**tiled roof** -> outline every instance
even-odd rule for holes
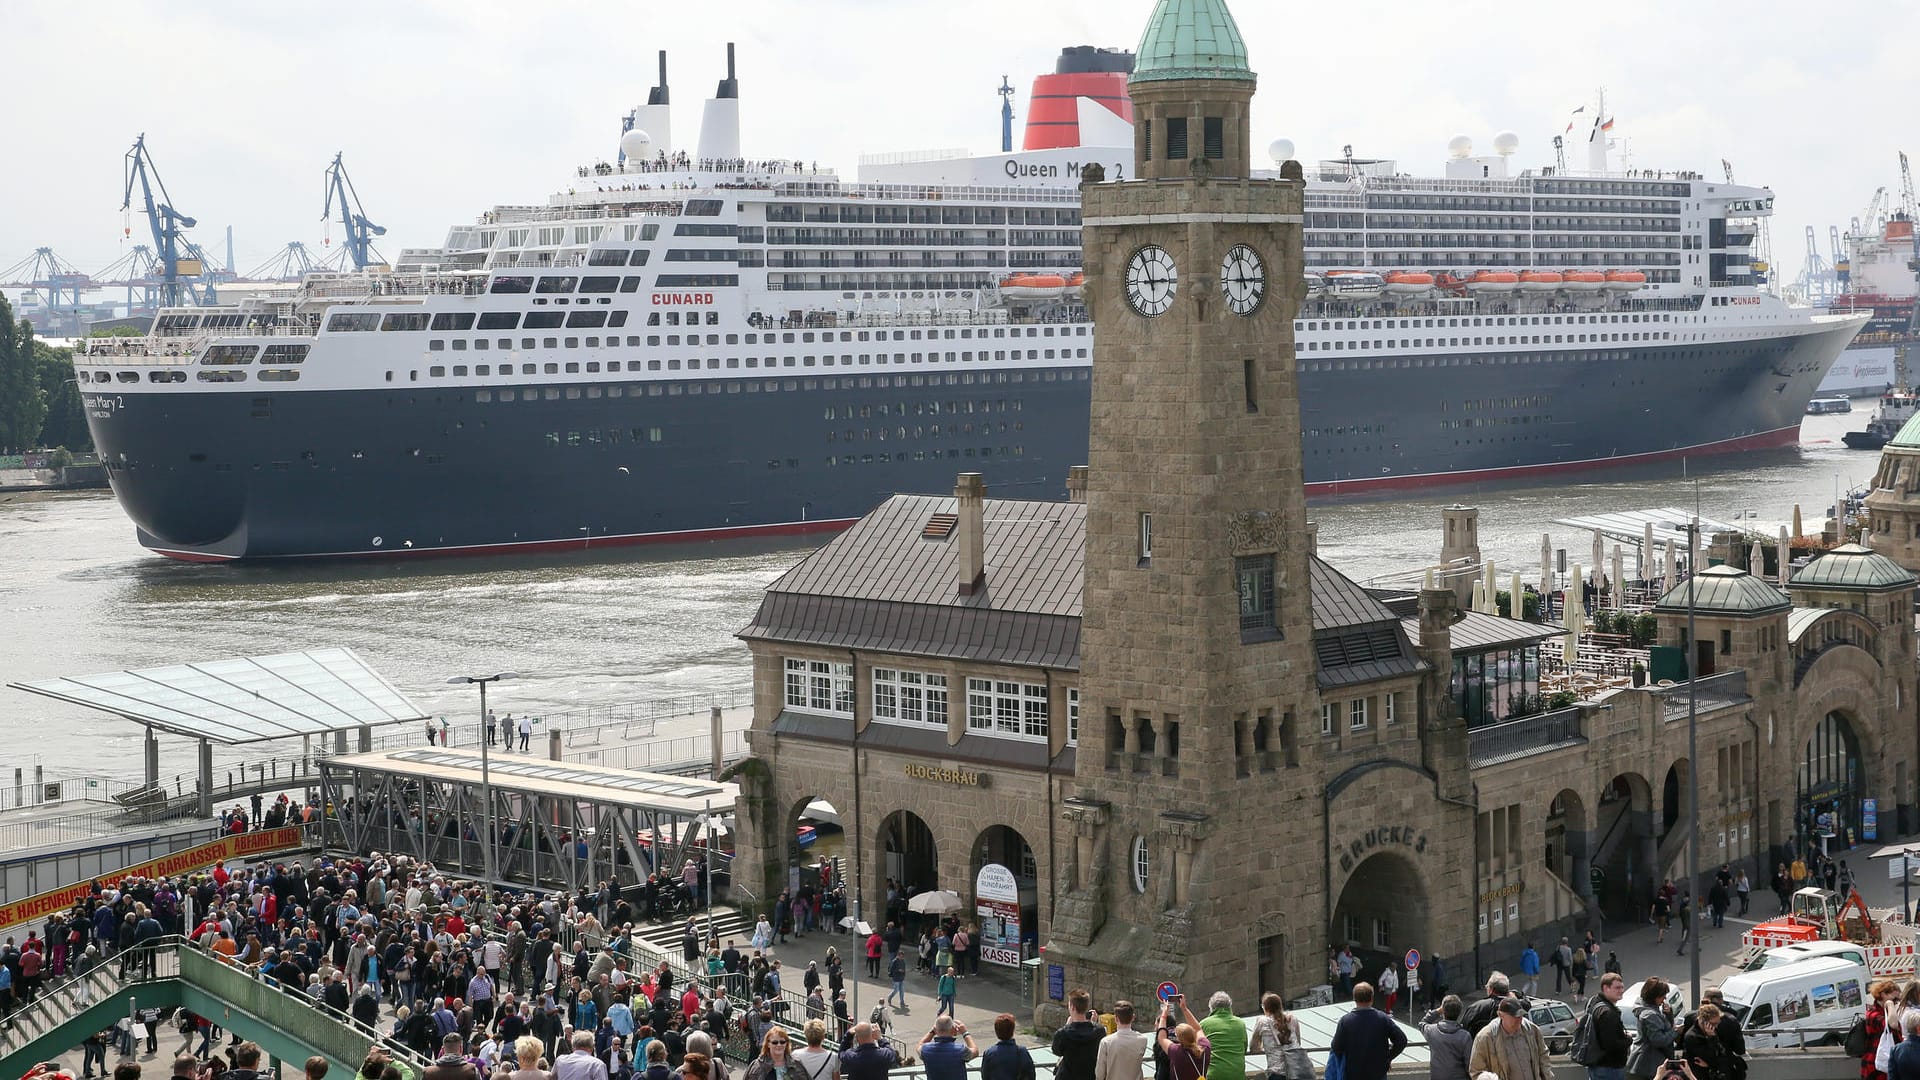
[[[1564,627],[1551,624],[1528,622],[1466,610],[1450,627],[1450,640],[1454,652],[1477,652],[1501,647],[1528,644],[1562,635],[1566,632]],[[1401,624],[1410,638],[1418,639],[1419,621],[1418,616],[1401,620]]]
[[[1859,544],[1847,544],[1833,549],[1818,557],[1790,577],[1790,587],[1808,587],[1868,591],[1910,588],[1915,585],[1915,576],[1889,558]]]
[[[773,583],[768,594],[796,594],[1067,616],[1081,615],[1086,507],[1077,503],[987,499],[984,504],[984,547],[985,587],[966,597],[957,593],[958,531],[936,540],[922,535],[934,515],[958,513],[957,500],[953,496],[894,495]]]
[[[1369,592],[1316,556],[1309,556],[1309,570],[1313,601],[1313,627],[1316,632],[1329,629],[1395,622],[1397,617],[1392,610]]]
[[[1741,569],[1726,565],[1707,567],[1691,579],[1695,610],[1712,613],[1754,615],[1784,610],[1790,606],[1787,597],[1773,586]],[[1684,580],[1660,598],[1655,607],[1655,612],[1682,613],[1688,608],[1690,583]]]
[[[1077,610],[1072,616],[920,603],[904,603],[873,599],[767,592],[751,624],[739,632],[739,637],[869,651],[1072,670],[1078,670],[1081,622]]]

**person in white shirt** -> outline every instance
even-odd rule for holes
[[[554,1080],[608,1080],[607,1065],[594,1054],[595,1042],[593,1031],[575,1031],[570,1040],[572,1052],[559,1058],[554,1064],[553,1073]]]
[[[1143,1067],[1150,1041],[1147,1034],[1134,1030],[1135,1011],[1131,1003],[1123,1000],[1115,1003],[1113,1013],[1117,1026],[1116,1030],[1100,1040],[1096,1053],[1094,1080],[1143,1080]]]

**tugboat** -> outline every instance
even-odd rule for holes
[[[1842,440],[1849,449],[1881,450],[1920,409],[1920,400],[1908,386],[1906,374],[1907,345],[1902,344],[1895,351],[1895,385],[1880,397],[1879,405],[1863,431],[1846,432]]]

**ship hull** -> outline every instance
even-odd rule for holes
[[[997,496],[1063,498],[1068,467],[1085,462],[1089,425],[1088,369],[1084,364],[1022,371],[1020,382],[874,387],[853,376],[777,380],[778,391],[727,379],[682,383],[672,396],[647,396],[636,381],[553,392],[551,387],[427,388],[256,393],[105,393],[88,396],[90,423],[118,496],[147,548],[178,559],[204,561],[497,553],[829,531],[851,522],[893,492],[947,490],[957,472],[980,471]],[[1415,489],[1793,444],[1805,403],[1856,328],[1849,324],[1771,338],[1596,350],[1300,361],[1304,472],[1310,496]]]

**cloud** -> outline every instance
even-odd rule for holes
[[[178,208],[200,219],[192,238],[217,253],[231,224],[242,270],[296,239],[321,247],[321,171],[342,150],[370,218],[390,228],[382,250],[439,245],[447,227],[501,203],[533,203],[564,187],[575,165],[615,154],[620,115],[647,95],[657,48],[671,51],[676,135],[691,145],[703,100],[723,74],[725,42],[738,41],[746,152],[821,161],[851,174],[861,153],[936,147],[998,148],[999,77],[1011,77],[1023,119],[1026,88],[1066,44],[1133,45],[1151,5],[1142,0],[934,3],[923,0],[733,0],[729,3],[429,2],[153,5],[126,0],[17,0],[9,6],[13,160],[0,175],[0,267],[46,244],[85,269],[100,268],[149,236],[137,214],[123,236],[121,156],[143,130]],[[1880,184],[1894,185],[1900,108],[1911,96],[1915,10],[1902,4],[1742,2],[1527,5],[1481,0],[1444,4],[1391,0],[1369,6],[1240,3],[1233,5],[1262,84],[1253,115],[1255,146],[1286,134],[1307,158],[1355,154],[1396,158],[1408,172],[1437,173],[1448,136],[1465,131],[1484,149],[1498,129],[1520,133],[1522,165],[1547,165],[1568,112],[1603,87],[1637,167],[1718,171],[1725,157],[1743,182],[1775,188],[1777,264],[1797,272],[1804,225],[1847,224]]]

